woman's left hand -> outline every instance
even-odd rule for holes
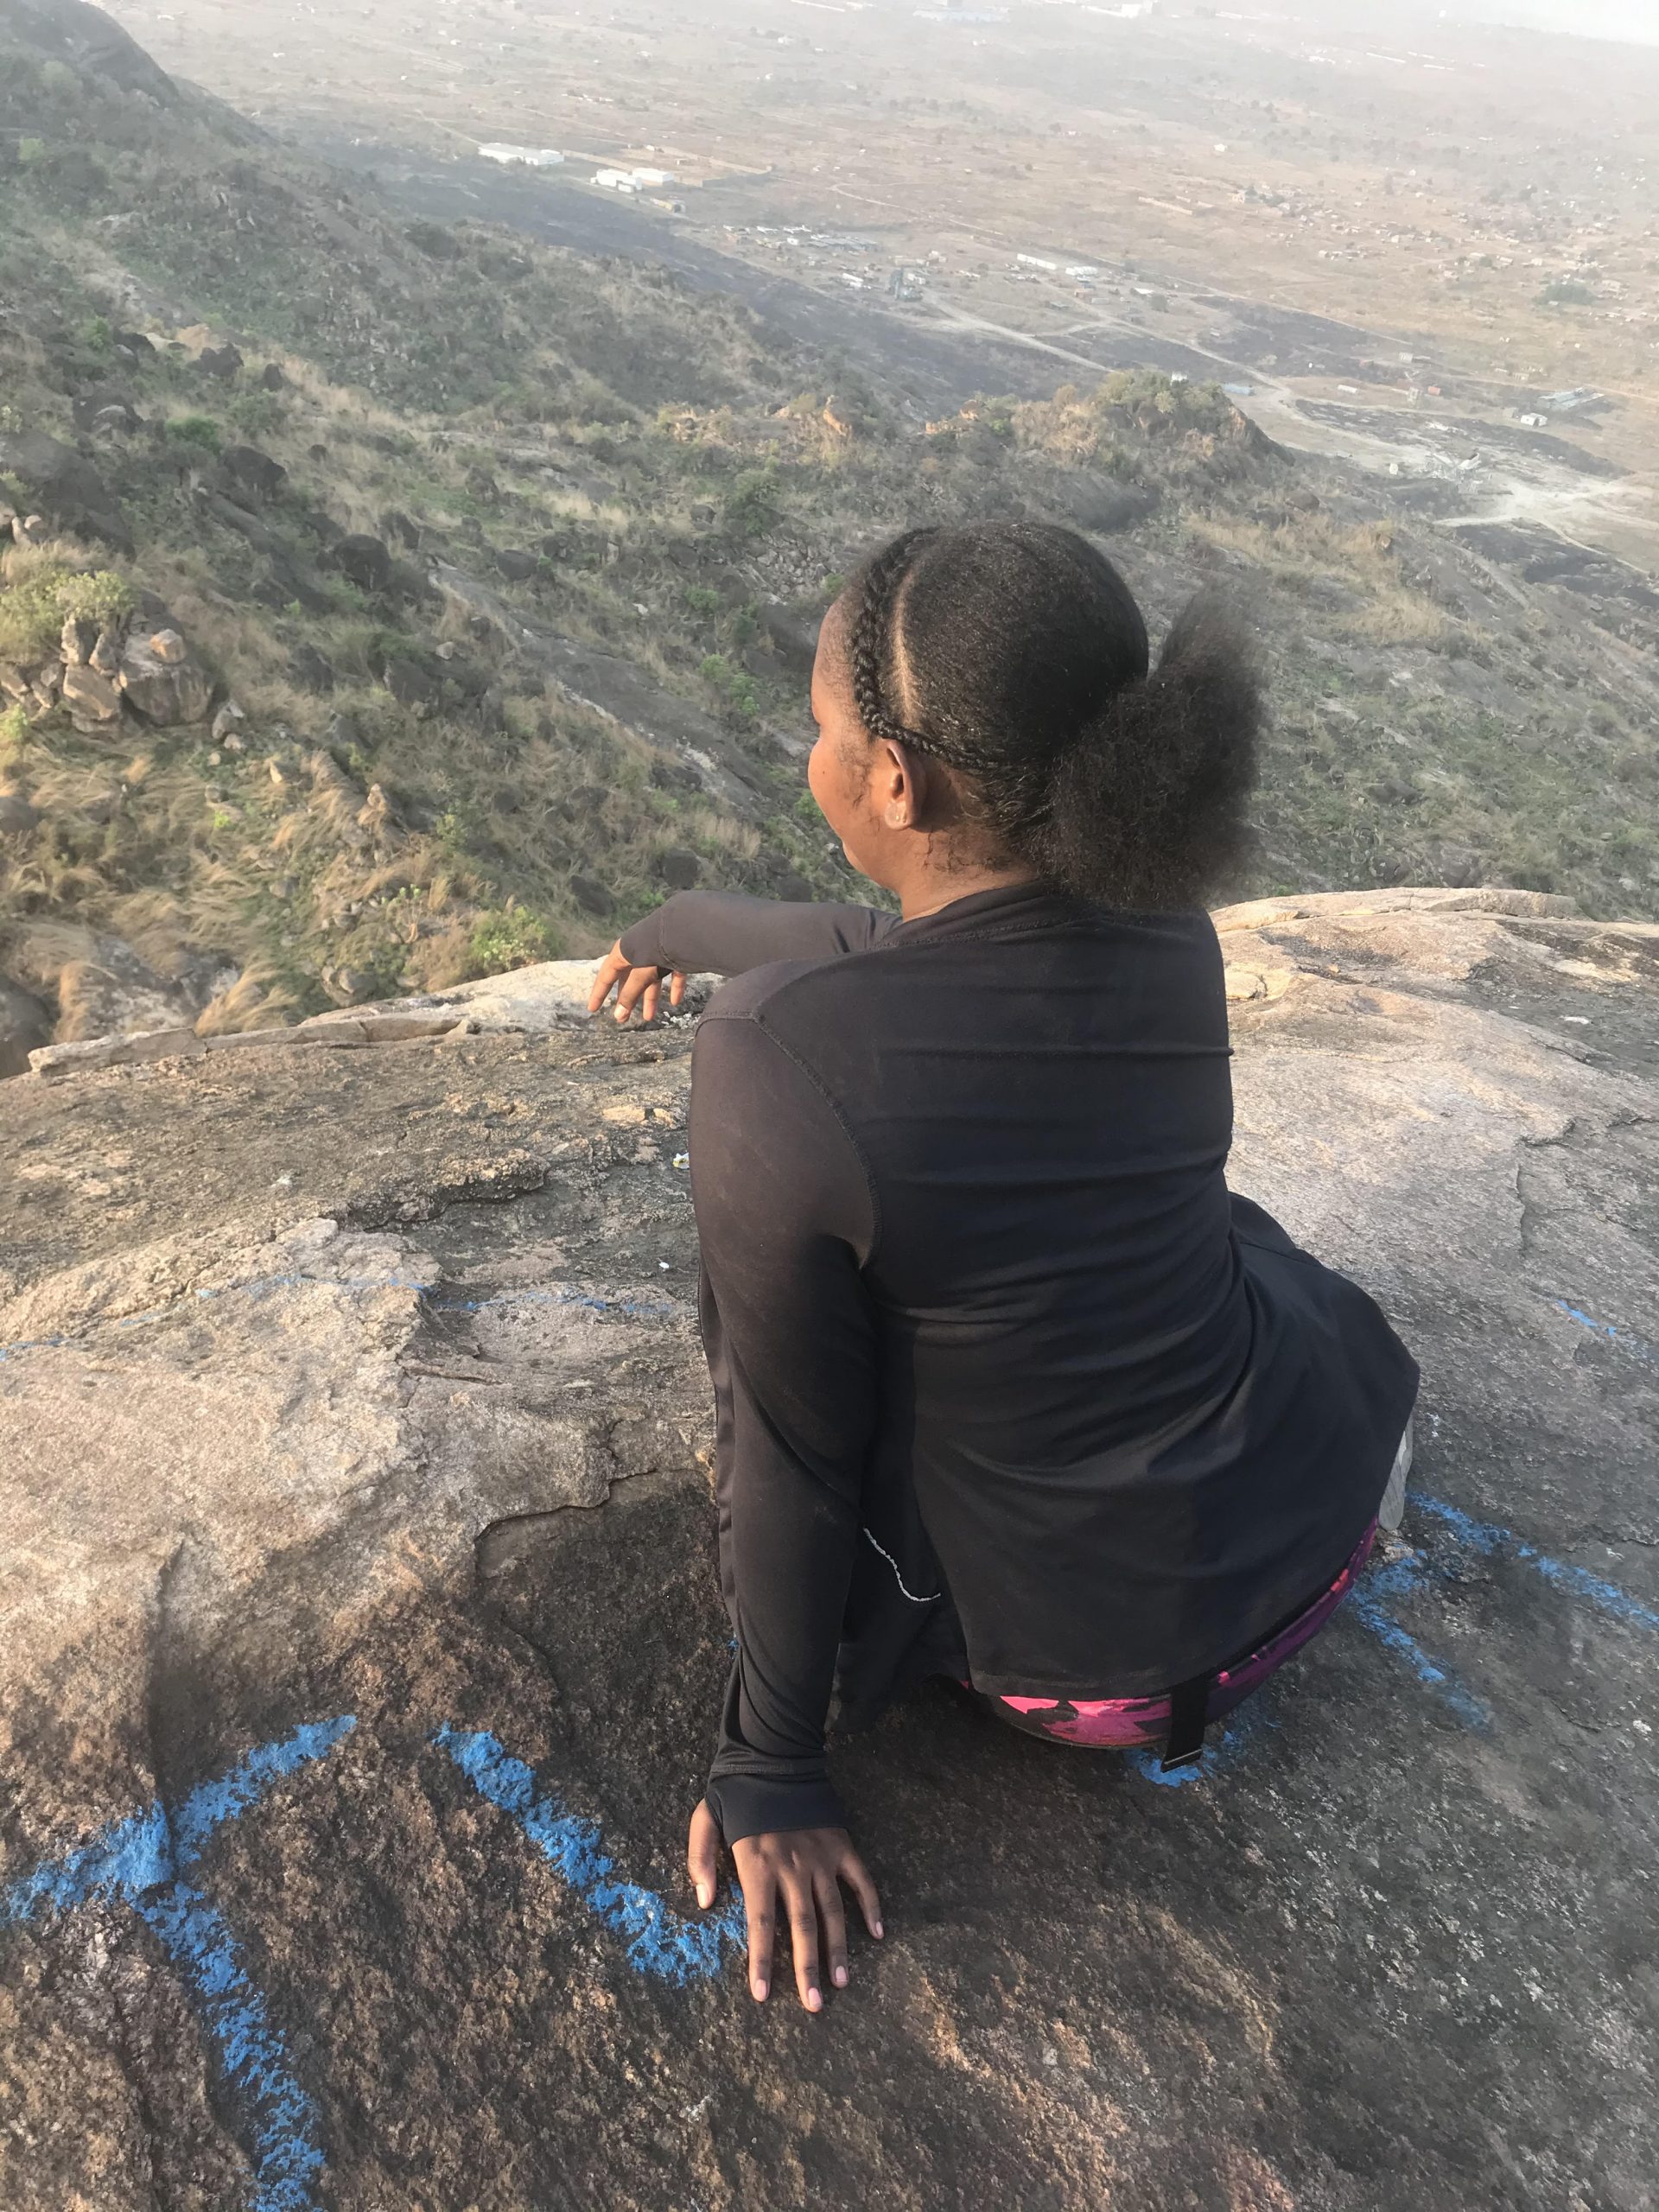
[[[839,1884],[844,1880],[858,1898],[868,1929],[879,1940],[883,1933],[877,1890],[844,1828],[817,1828],[765,1834],[741,1840],[732,1849],[744,1900],[747,1928],[751,1994],[760,2002],[769,1994],[780,1902],[790,1929],[798,1991],[803,2005],[815,2013],[823,2008],[823,1969],[826,1958],[832,1985],[842,1988],[848,1980],[846,1928]],[[701,1907],[710,1906],[716,1892],[721,1834],[714,1815],[705,1800],[691,1816],[687,1865]]]

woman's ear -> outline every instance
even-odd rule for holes
[[[877,780],[881,817],[886,827],[895,830],[913,830],[920,825],[926,804],[928,777],[923,757],[905,746],[883,740],[878,749]]]

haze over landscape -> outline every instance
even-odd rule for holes
[[[1496,879],[1644,913],[1659,899],[1659,783],[1651,741],[1659,343],[1659,58],[1645,49],[1402,15],[1381,45],[1372,11],[850,6],[759,0],[581,10],[516,0],[192,0],[111,11],[170,77],[143,96],[99,73],[96,37],[14,0],[4,22],[43,49],[3,95],[12,505],[76,530],[19,467],[19,436],[78,441],[83,482],[120,522],[108,593],[151,595],[200,665],[207,720],[145,724],[82,675],[34,679],[26,637],[55,637],[63,588],[12,590],[10,760],[26,848],[0,896],[8,972],[60,1038],[110,1012],[66,1013],[64,977],[97,938],[127,947],[152,997],[239,1027],[602,941],[674,880],[834,887],[841,867],[797,791],[810,639],[835,581],[880,530],[931,515],[1020,510],[1096,530],[1158,613],[1207,575],[1247,600],[1270,664],[1276,713],[1252,887]],[[111,797],[111,744],[131,737],[140,769]]]

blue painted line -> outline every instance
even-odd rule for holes
[[[353,1715],[296,1728],[289,1736],[246,1753],[225,1776],[197,1786],[174,1812],[157,1800],[0,1891],[0,1925],[19,1925],[96,1900],[124,1903],[150,1928],[189,1988],[226,2076],[245,2101],[251,2122],[252,2212],[318,2212],[312,2187],[324,2164],[315,2108],[289,2069],[285,2048],[245,1968],[229,1929],[208,1900],[179,1875],[200,1859],[212,1834],[258,1802],[274,1784],[324,1755],[356,1726]]]
[[[1236,1764],[1264,1728],[1276,1728],[1279,1725],[1259,1709],[1254,1700],[1239,1708],[1205,1742],[1200,1763],[1167,1773],[1162,1771],[1162,1749],[1155,1745],[1128,1750],[1123,1755],[1126,1764],[1143,1780],[1164,1788],[1178,1788],[1212,1779]]]
[[[130,1902],[146,1891],[169,1883],[199,1859],[213,1830],[247,1809],[276,1783],[324,1755],[356,1726],[353,1715],[299,1727],[287,1738],[248,1752],[224,1777],[198,1786],[173,1813],[158,1800],[145,1809],[107,1827],[86,1842],[0,1891],[0,1925],[22,1923],[47,1910],[67,1911],[95,1897]]]
[[[252,2212],[315,2212],[314,2185],[324,2167],[316,2108],[289,2071],[283,2042],[270,2024],[263,1999],[250,1980],[229,1929],[218,1911],[199,1891],[181,1881],[148,1890],[130,1901],[191,1990],[199,2016],[217,2048],[225,2074],[244,2101],[251,2119],[251,2162],[254,2171]]]
[[[1446,1525],[1461,1542],[1484,1556],[1503,1552],[1527,1564],[1545,1580],[1590,1602],[1600,1611],[1626,1624],[1659,1630],[1659,1612],[1614,1583],[1541,1552],[1506,1529],[1478,1520],[1444,1501],[1416,1494],[1415,1503]]]
[[[1659,1367],[1659,1349],[1634,1332],[1600,1320],[1559,1297],[1549,1301],[1555,1309],[1592,1333],[1613,1344],[1645,1364]]]
[[[1347,1610],[1393,1653],[1406,1662],[1422,1686],[1433,1691],[1467,1726],[1484,1730],[1491,1726],[1491,1715],[1484,1703],[1467,1690],[1447,1667],[1432,1657],[1385,1607],[1382,1599],[1414,1595],[1428,1586],[1430,1577],[1420,1560],[1408,1558],[1369,1571],[1347,1600]]]
[[[446,1725],[433,1738],[485,1799],[513,1818],[559,1875],[607,1926],[627,1940],[627,1961],[637,1970],[681,1986],[719,1973],[723,1947],[744,1945],[747,1931],[741,1897],[696,1923],[682,1919],[655,1891],[614,1878],[613,1863],[602,1851],[601,1834],[595,1821],[565,1812],[556,1798],[537,1793],[533,1772],[487,1732],[463,1732]]]

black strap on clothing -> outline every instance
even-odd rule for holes
[[[1209,1699],[1216,1677],[1213,1669],[1179,1685],[1170,1694],[1170,1720],[1160,1772],[1170,1773],[1198,1764],[1202,1759]]]

